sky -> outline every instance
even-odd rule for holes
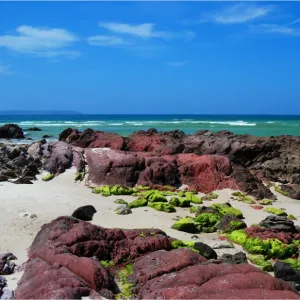
[[[70,110],[85,113],[114,114],[300,114],[300,2],[0,2],[0,110]]]

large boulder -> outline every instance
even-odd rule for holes
[[[208,261],[198,253],[189,249],[173,249],[173,239],[165,235],[162,231],[155,229],[123,230],[119,229],[107,229],[84,222],[71,217],[61,217],[43,226],[35,238],[28,252],[28,261],[25,266],[24,273],[18,284],[15,294],[15,299],[79,299],[83,297],[98,299],[102,296],[110,298],[165,299],[235,299],[239,298],[264,299],[300,299],[299,295],[291,285],[275,278],[251,265],[245,264],[236,265],[224,264],[219,261]]]
[[[295,288],[299,290],[300,292],[300,271],[295,270],[288,264],[281,261],[277,261],[274,265],[274,275],[275,277],[291,283],[295,286]]]
[[[24,138],[24,134],[22,130],[22,128],[15,124],[6,124],[0,127],[0,138],[10,139],[11,138],[22,139]]]
[[[293,233],[297,232],[293,221],[289,220],[288,220],[286,216],[281,216],[271,215],[267,217],[264,220],[259,223],[259,225],[265,228],[270,228],[285,232],[289,232]]]
[[[59,136],[59,140],[72,144],[72,145],[84,148],[99,148],[108,147],[114,149],[123,149],[125,145],[125,141],[124,138],[117,134],[108,132],[99,131],[95,131],[89,128],[80,133],[77,129],[66,128]]]

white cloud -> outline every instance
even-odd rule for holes
[[[137,25],[132,25],[124,23],[99,23],[99,26],[112,32],[119,34],[124,34],[131,35],[143,38],[161,38],[166,39],[170,38],[170,34],[169,32],[161,31],[156,31],[154,30],[155,24],[151,23],[145,23]]]
[[[131,44],[129,42],[125,40],[120,37],[116,36],[100,35],[96,35],[98,36],[93,36],[88,38],[88,42],[90,45],[107,46],[118,46]]]
[[[168,62],[168,65],[174,67],[182,67],[187,63],[184,61],[171,61],[173,62]]]
[[[73,34],[65,29],[55,28],[41,28],[23,25],[16,29],[17,34],[13,35],[0,35],[0,46],[20,53],[33,54],[40,56],[50,57],[59,56],[68,56],[73,57],[79,53],[70,50],[67,48],[77,41],[77,37]]]
[[[266,6],[251,4],[241,3],[234,5],[230,6],[222,10],[217,12],[213,12],[203,15],[203,17],[200,21],[200,23],[211,22],[223,24],[237,24],[246,23],[255,20],[260,19],[268,15],[274,10],[274,6],[270,5]]]
[[[293,36],[300,36],[300,29],[291,27],[288,25],[269,24],[259,24],[261,25],[253,26],[251,27],[257,30],[261,33],[277,34]]]

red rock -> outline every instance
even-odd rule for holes
[[[251,205],[252,208],[258,210],[262,210],[264,207],[265,206],[259,205]]]
[[[163,275],[150,280],[139,289],[139,299],[193,299],[234,299],[245,298],[249,299],[249,294],[245,294],[251,291],[251,298],[258,299],[282,298],[286,297],[292,299],[299,299],[300,296],[296,294],[294,289],[287,283],[277,280],[268,274],[261,271],[255,267],[247,264],[234,265],[224,264],[210,264],[206,265],[196,265],[188,267],[176,272]]]
[[[190,189],[195,189],[204,193],[208,193],[220,188],[236,188],[236,181],[229,177],[231,170],[231,165],[229,160],[224,156],[206,155],[200,156],[193,154],[179,154],[177,161],[179,166],[180,178],[182,183],[188,185]]]

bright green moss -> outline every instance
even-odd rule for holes
[[[237,191],[235,192],[234,193],[233,191],[232,196],[237,197],[245,197],[245,194],[241,193],[243,192]]]
[[[218,198],[219,197],[218,194],[214,193],[210,193],[202,197],[201,198],[202,201],[211,201]]]
[[[280,209],[272,207],[268,207],[263,210],[265,211],[272,214],[279,216],[287,216],[287,213],[284,211]]]
[[[116,276],[118,279],[118,286],[121,292],[122,293],[120,293],[116,295],[116,299],[121,299],[125,298],[126,299],[131,298],[132,294],[132,290],[135,285],[133,283],[129,282],[129,278],[128,277],[133,274],[133,265],[131,264],[127,264],[122,270],[118,272]]]
[[[96,187],[92,189],[92,193],[97,194],[101,194],[102,190],[102,187]]]
[[[264,199],[259,202],[261,205],[272,205],[273,203],[273,201],[269,199]]]
[[[164,185],[166,186],[163,186],[164,191],[165,190],[174,191],[174,187],[168,185]]]
[[[223,233],[227,233],[237,230],[245,228],[245,224],[243,222],[239,221],[231,221],[228,227],[224,230],[223,229]]]
[[[192,206],[194,207],[191,207],[189,211],[191,212],[189,213],[196,213],[198,209],[198,207],[196,206]]]
[[[121,204],[128,205],[128,202],[122,199],[117,199],[113,202],[117,204]]]
[[[101,264],[106,268],[107,268],[114,265],[114,261],[110,260],[112,261],[105,260],[100,261]]]
[[[243,215],[241,211],[237,209],[232,207],[225,203],[224,204],[218,203],[214,204],[213,203],[212,208],[213,208],[219,212],[222,216],[229,214],[233,215],[239,218],[243,218]]]
[[[218,214],[208,213],[202,213],[195,218],[195,222],[199,223],[203,229],[204,226],[205,227],[213,227],[217,223],[219,222],[221,218]]]
[[[82,181],[84,178],[86,173],[84,172],[77,172],[75,176],[75,182],[80,181]]]
[[[129,188],[118,185],[115,185],[110,187],[110,191],[112,195],[130,195],[135,191],[131,188]]]
[[[255,201],[250,197],[246,196],[238,198],[238,202],[239,201],[249,204],[254,204],[257,202]]]
[[[186,196],[186,192],[184,191],[180,191],[177,193],[179,197],[185,197]]]
[[[167,202],[167,200],[164,195],[160,192],[158,191],[152,190],[150,191],[149,191],[145,193],[143,198],[147,199],[150,202]]]
[[[110,186],[103,186],[101,190],[102,197],[103,196],[110,196],[112,194],[111,191]]]
[[[285,244],[279,240],[277,239],[273,239],[275,240],[269,240],[270,244],[270,248],[268,254],[269,257],[281,259],[290,257],[295,254],[298,250],[296,246],[293,244]]]
[[[296,259],[289,258],[281,261],[284,262],[288,264],[295,270],[296,270],[300,271],[300,258]]]
[[[201,204],[203,203],[201,199],[191,192],[186,192],[185,196],[187,200],[188,200],[193,203],[197,204]]]
[[[185,198],[172,197],[169,202],[169,204],[170,204],[177,207],[190,207],[190,200],[189,200]]]
[[[148,206],[159,211],[163,211],[168,213],[172,213],[177,211],[176,210],[173,206],[168,203],[160,202],[153,202],[151,203],[152,202],[148,203]]]
[[[187,248],[199,253],[199,251],[194,248],[194,246],[195,242],[191,241],[185,241],[185,242],[180,240],[176,240],[172,242],[171,245],[173,249],[183,248]]]
[[[248,255],[248,258],[250,262],[256,265],[263,270],[267,272],[271,272],[273,271],[273,267],[270,260],[266,260],[264,256],[262,255]]]
[[[128,206],[130,209],[133,208],[143,207],[148,205],[148,201],[149,200],[140,198],[138,199],[137,199],[128,204]]]
[[[148,186],[144,186],[140,185],[135,188],[140,191],[150,190],[150,187]]]
[[[187,218],[183,218],[177,221],[173,224],[172,228],[177,230],[189,233],[197,233],[201,232],[201,227],[199,223],[195,222],[195,219],[190,217],[185,217]]]
[[[277,192],[285,196],[288,196],[288,192],[283,190],[278,186],[274,186],[276,187],[274,188],[276,192]]]
[[[227,238],[236,243],[242,245],[246,242],[247,237],[246,233],[242,230],[237,230],[235,231],[234,231],[228,234],[226,234]]]
[[[139,234],[140,237],[146,238],[146,234],[142,232],[142,233]]]
[[[48,173],[46,174],[42,177],[43,182],[44,181],[48,181],[52,180],[55,176],[55,175],[51,173]]]
[[[297,220],[297,219],[293,214],[289,214],[288,217],[289,220]]]

